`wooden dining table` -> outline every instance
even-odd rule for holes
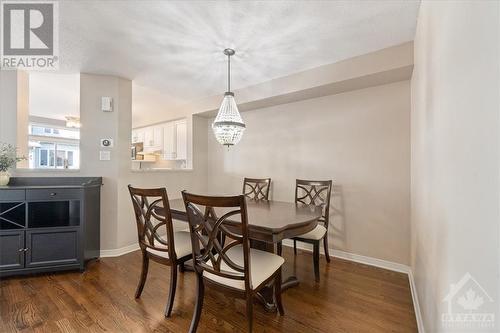
[[[276,253],[276,245],[285,239],[295,237],[313,230],[317,226],[318,220],[322,214],[322,208],[316,206],[276,201],[257,200],[247,199],[248,229],[251,247],[269,252]],[[169,201],[172,218],[178,220],[187,221],[187,217],[185,205],[182,199],[174,199]],[[259,299],[268,311],[274,311],[276,307],[273,300],[272,291],[272,286],[265,288],[259,295]],[[296,276],[283,274],[282,290],[298,285],[299,281]],[[221,216],[232,209],[230,208],[216,208],[215,212],[217,216]],[[228,221],[235,223],[240,223],[235,216],[235,219]]]

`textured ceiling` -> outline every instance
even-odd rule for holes
[[[60,48],[61,70],[68,72],[86,72],[117,75],[134,80],[134,84],[155,90],[163,95],[164,101],[172,105],[183,103],[223,92],[226,84],[225,59],[221,51],[227,47],[235,48],[237,53],[233,61],[233,87],[237,89],[272,79],[412,40],[414,36],[419,1],[403,1],[382,0],[376,1],[186,1],[60,1]]]

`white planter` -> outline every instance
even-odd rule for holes
[[[0,186],[3,186],[8,185],[8,184],[10,180],[10,174],[7,172],[0,172]]]

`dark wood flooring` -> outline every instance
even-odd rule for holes
[[[169,268],[152,262],[144,291],[140,300],[134,300],[134,294],[140,272],[140,254],[139,251],[115,258],[104,258],[97,262],[90,263],[85,273],[74,272],[3,279],[0,283],[0,332],[187,332],[193,311],[195,290],[195,273],[189,272],[179,274],[177,292],[171,319],[163,318],[169,282]],[[301,282],[300,286],[287,290],[283,295],[285,316],[267,312],[259,305],[254,306],[254,332],[417,332],[416,323],[407,275],[333,258],[329,265],[321,258],[321,283],[315,283],[311,253],[300,251],[295,260],[290,249],[285,247],[284,252],[289,270],[294,269]],[[246,330],[245,307],[244,301],[228,298],[217,292],[207,290],[200,324],[198,332],[241,332]]]

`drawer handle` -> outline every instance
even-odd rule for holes
[[[58,194],[56,192],[52,192],[51,191],[50,196],[55,196]]]

